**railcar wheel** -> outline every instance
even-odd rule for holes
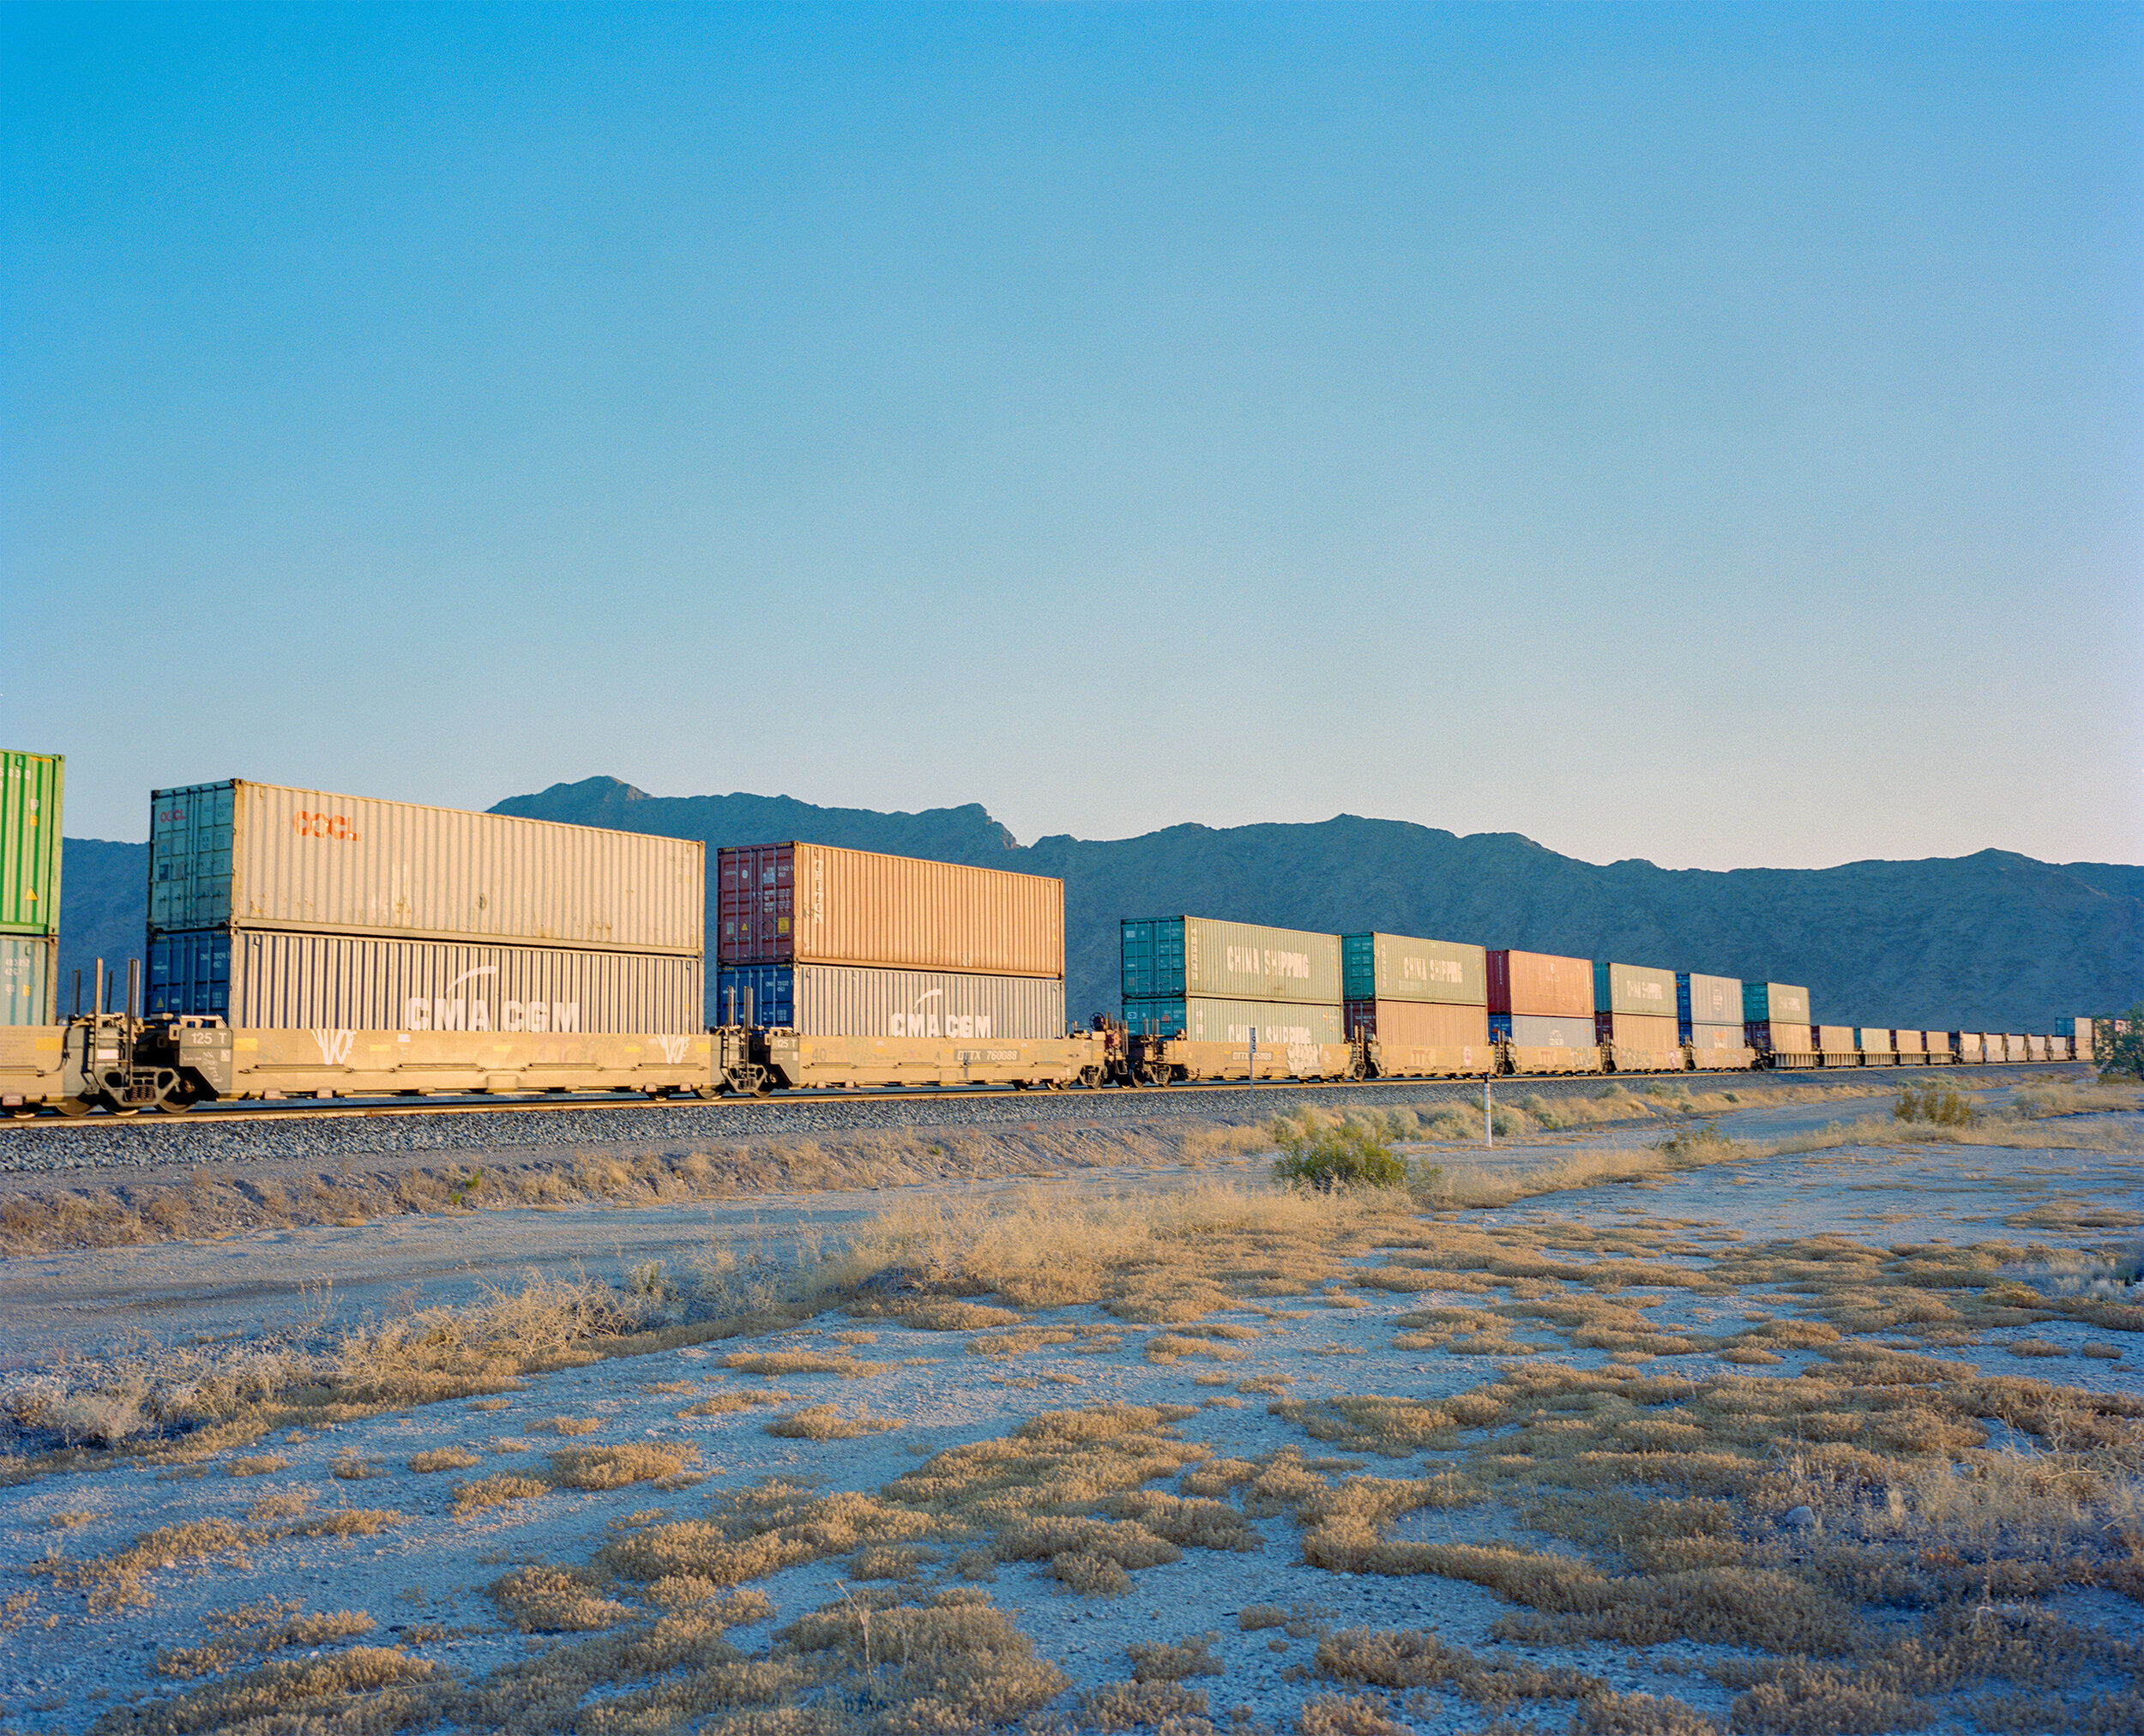
[[[93,1105],[87,1100],[69,1097],[53,1100],[52,1106],[57,1113],[70,1118],[79,1118],[89,1114]]]
[[[157,1101],[156,1106],[161,1112],[175,1115],[185,1113],[191,1109],[198,1100],[194,1095],[172,1093]]]

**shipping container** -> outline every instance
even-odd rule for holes
[[[1060,979],[909,971],[827,965],[758,965],[722,967],[718,973],[715,1002],[719,1022],[792,1029],[804,1034],[958,1041],[1036,1040],[1066,1035],[1064,985]]]
[[[1831,1064],[1847,1064],[1858,1063],[1859,1055],[1854,1041],[1854,1028],[1818,1025],[1814,1028],[1816,1052]]]
[[[1492,1013],[1556,1018],[1578,1018],[1588,1022],[1590,1043],[1590,1021],[1595,1010],[1593,973],[1592,961],[1505,949],[1488,952],[1489,1007]]]
[[[1618,1014],[1676,1018],[1678,1002],[1676,975],[1672,972],[1620,963],[1594,961],[1593,1010],[1595,1014]]]
[[[1984,1059],[1985,1053],[1985,1037],[1980,1033],[1949,1033],[1947,1044],[1958,1061],[1976,1063]]]
[[[0,1026],[14,1027],[57,1024],[57,938],[33,935],[0,935]]]
[[[575,1092],[597,1090],[702,1094],[712,1089],[711,1039],[702,1034],[363,1029],[241,1029],[232,1032],[232,1096],[251,1098],[339,1097],[510,1092]]]
[[[2050,1052],[2046,1038],[2043,1034],[2027,1034],[2025,1038],[2026,1046],[2026,1059],[2044,1061],[2049,1058]]]
[[[1639,1014],[1597,1012],[1594,1018],[1596,1041],[1617,1071],[1682,1070],[1685,1066],[1677,1022],[1671,1014]]]
[[[1747,1045],[1761,1055],[1813,1056],[1816,1051],[1815,1034],[1810,1026],[1804,1022],[1750,1021],[1744,1027]]]
[[[890,1085],[1018,1085],[1052,1087],[1100,1083],[1108,1065],[1104,1039],[1093,1033],[1061,1034],[1051,1039],[973,1040],[810,1034],[780,1029],[766,1038],[766,1063],[776,1085],[789,1088]]]
[[[1954,1059],[1949,1034],[1940,1031],[1929,1031],[1923,1034],[1925,1052],[1932,1059]]]
[[[1259,1047],[1345,1043],[1340,1006],[1205,997],[1125,1000],[1124,1015],[1128,1028],[1134,1034],[1165,1037],[1181,1035],[1194,1043],[1245,1044],[1255,1028]]]
[[[1525,1047],[1566,1047],[1591,1050],[1597,1046],[1594,1020],[1590,1015],[1583,1017],[1499,1014],[1491,1012],[1489,1022],[1492,1040]]]
[[[239,927],[702,955],[705,925],[705,847],[702,842],[233,781],[157,791],[153,797],[148,924],[151,933]]]
[[[1890,1056],[1896,1053],[1890,1028],[1854,1028],[1854,1046],[1864,1055]]]
[[[1741,1046],[1739,1027],[1743,1022],[1742,984],[1739,980],[1689,973],[1677,973],[1677,1015],[1687,1041],[1691,1028],[1700,1025],[1737,1028],[1736,1042],[1725,1046]]]
[[[63,850],[61,829],[64,756],[0,750],[0,934],[54,937],[58,930]]]
[[[701,957],[258,930],[214,930],[150,935],[147,1012],[220,1016],[232,1027],[276,1029],[680,1034],[704,1029],[703,961]]]
[[[2093,1020],[2084,1017],[2073,1017],[2057,1020],[2057,1031],[2073,1039],[2075,1058],[2081,1059],[2091,1059],[2093,1055]]]
[[[1378,933],[1357,933],[1341,937],[1342,999],[1348,1002],[1404,1001],[1485,1006],[1487,999],[1486,952],[1481,946]]]
[[[1925,1053],[1924,1034],[1918,1030],[1898,1029],[1894,1034],[1894,1049],[1900,1055],[1920,1055]]]
[[[1287,930],[1208,919],[1175,917],[1124,920],[1121,924],[1123,994],[1126,1002],[1195,998],[1328,1005],[1337,1013],[1342,984],[1339,935]]]
[[[799,842],[720,849],[717,858],[717,964],[812,963],[1058,978],[1064,974],[1063,882],[1045,877]]]
[[[1377,1071],[1383,1076],[1414,1076],[1483,1072],[1493,1064],[1485,1007],[1412,1000],[1362,999],[1344,1003],[1342,1028],[1351,1039],[1358,1033],[1376,1040]]]
[[[1742,988],[1744,1023],[1810,1024],[1807,988],[1774,983],[1744,982]]]
[[[1686,1039],[1695,1056],[1696,1065],[1702,1068],[1726,1065],[1747,1065],[1751,1052],[1743,1024],[1698,1023],[1689,1026]]]

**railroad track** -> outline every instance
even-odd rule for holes
[[[1243,1098],[1277,1092],[1358,1093],[1406,1088],[1472,1094],[1482,1082],[1479,1078],[1388,1078],[1355,1081],[1273,1081],[1251,1088],[1239,1081],[1177,1082],[1163,1086],[1071,1088],[1041,1092],[1006,1086],[821,1088],[765,1095],[651,1096],[637,1093],[570,1094],[520,1099],[506,1093],[419,1101],[291,1099],[192,1110],[182,1117],[100,1109],[79,1118],[40,1114],[0,1121],[0,1141],[9,1128],[108,1128],[119,1121],[190,1126],[478,1115],[528,1115],[602,1108],[774,1110],[806,1105],[930,1103],[1033,1099],[1041,1101],[1162,1098],[1180,1101],[1200,1094]],[[1817,1082],[1839,1083],[1844,1072],[1900,1077],[1900,1082],[1918,1079],[1923,1069],[1797,1070],[1631,1075],[1566,1074],[1503,1076],[1494,1082],[1498,1089],[1518,1088],[1557,1095],[1621,1082],[1629,1088],[1658,1082],[1739,1082],[1761,1087]],[[1960,1082],[2019,1070],[2007,1064],[1948,1067],[1942,1076]],[[2035,1073],[2057,1066],[2086,1064],[2028,1064]]]

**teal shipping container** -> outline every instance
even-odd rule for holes
[[[1128,1007],[1134,1001],[1214,998],[1234,1000],[1318,1004],[1337,1008],[1341,997],[1340,941],[1339,935],[1294,931],[1208,919],[1176,917],[1122,921],[1122,995]]]
[[[1337,1045],[1345,1041],[1340,1006],[1201,997],[1125,1000],[1124,1011],[1127,1025],[1134,1034],[1162,1036],[1181,1035],[1191,1042],[1246,1043],[1255,1028],[1259,1047],[1279,1049],[1302,1045]]]
[[[57,937],[59,918],[62,859],[61,824],[64,763],[63,756],[0,750],[0,934]]]
[[[1744,982],[1742,986],[1744,1022],[1811,1024],[1807,987],[1763,982]]]
[[[1677,1001],[1675,973],[1622,963],[1594,961],[1594,1012],[1675,1018]]]
[[[56,938],[41,936],[0,935],[0,1026],[38,1026],[56,1024]]]
[[[1349,1001],[1413,1001],[1485,1007],[1487,999],[1486,952],[1481,946],[1379,933],[1358,933],[1341,936],[1343,998]]]

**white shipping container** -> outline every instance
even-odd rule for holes
[[[457,938],[701,955],[705,926],[705,845],[682,840],[234,781],[160,791],[153,795],[148,925],[152,933],[232,927]]]
[[[1061,979],[808,964],[734,967],[718,971],[715,1002],[718,1022],[741,1021],[749,1009],[753,1024],[791,1028],[804,1035],[865,1037],[933,1041],[1025,1041],[1065,1037],[1065,987]]]
[[[219,1015],[237,1028],[687,1034],[702,1032],[704,965],[700,956],[512,946],[268,931],[220,930],[150,936],[148,1011]]]

